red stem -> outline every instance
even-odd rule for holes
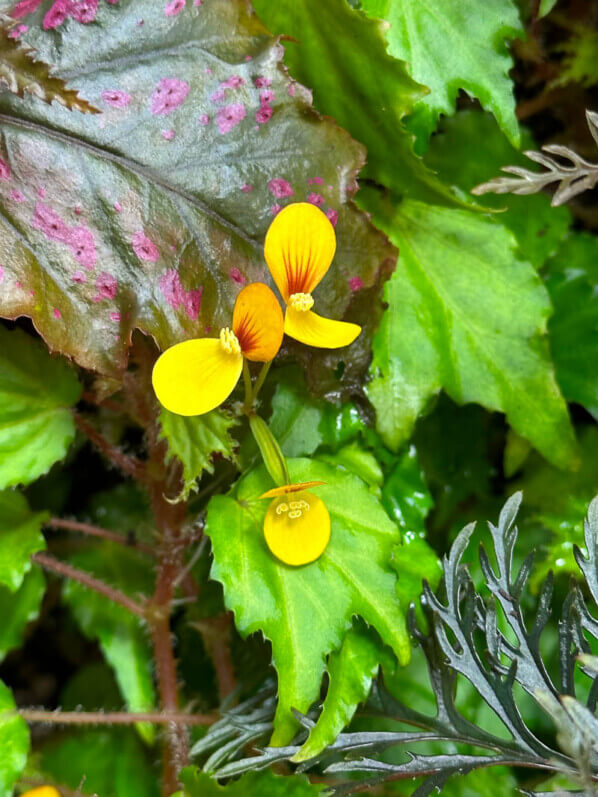
[[[144,464],[138,460],[123,453],[119,447],[112,444],[88,421],[84,417],[77,413],[74,416],[76,425],[97,448],[124,473],[139,481],[145,481],[146,476]]]
[[[24,708],[17,711],[18,715],[29,723],[74,724],[112,725],[128,725],[140,722],[146,722],[156,724],[168,724],[175,723],[188,726],[206,726],[212,724],[218,717],[213,714],[188,714],[181,712],[170,714],[163,712],[143,712],[139,713],[117,712],[50,711]]]
[[[57,529],[62,529],[79,532],[89,536],[94,536],[118,543],[128,547],[133,548],[148,554],[155,555],[155,550],[153,547],[120,534],[89,524],[77,521],[53,517],[47,521],[47,526]]]

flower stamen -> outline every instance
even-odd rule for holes
[[[305,312],[311,310],[314,304],[314,299],[310,293],[294,293],[289,298],[288,305],[296,310]]]
[[[230,328],[226,327],[220,330],[220,343],[225,352],[229,354],[235,354],[237,355],[241,353],[241,349],[239,341],[234,332]]]

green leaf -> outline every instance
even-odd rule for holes
[[[97,639],[107,661],[113,669],[123,697],[129,710],[135,712],[151,711],[157,705],[152,675],[153,657],[146,630],[140,618],[130,613],[119,605],[109,601],[99,594],[72,580],[67,580],[63,587],[63,598],[84,633],[92,639]],[[73,565],[91,573],[135,598],[140,594],[150,595],[153,587],[151,564],[136,552],[111,543],[104,543],[89,550],[80,552],[70,559]],[[151,742],[154,737],[153,727],[143,724],[138,727],[144,738]]]
[[[410,650],[403,611],[396,598],[396,580],[389,567],[392,550],[399,540],[399,533],[379,503],[359,478],[341,469],[314,460],[296,459],[288,463],[293,482],[324,480],[327,485],[313,489],[325,502],[330,513],[332,533],[328,547],[316,562],[297,568],[285,566],[273,557],[265,544],[262,528],[268,502],[256,498],[271,486],[263,467],[240,479],[232,496],[216,496],[209,504],[205,531],[211,537],[214,560],[211,576],[223,584],[226,606],[235,612],[236,625],[243,636],[260,631],[271,641],[273,662],[278,672],[279,696],[272,741],[273,745],[283,745],[292,739],[298,726],[291,709],[306,712],[318,696],[327,654],[340,647],[353,615],[358,615],[375,628],[384,642],[392,648],[401,662],[408,661]]]
[[[338,735],[351,720],[358,705],[368,697],[372,682],[378,673],[381,658],[384,658],[384,651],[379,643],[366,632],[353,629],[346,634],[340,650],[332,653],[328,660],[329,686],[321,713],[307,740],[293,759],[295,762],[305,761],[316,756],[336,739]]]
[[[598,239],[592,235],[575,232],[563,245],[547,265],[547,285],[554,307],[554,314],[549,322],[551,348],[558,380],[564,395],[568,400],[582,404],[598,421],[598,370],[596,366],[598,359]]]
[[[412,78],[430,88],[430,93],[421,100],[415,109],[410,125],[424,143],[435,128],[439,114],[454,114],[456,98],[460,89],[477,98],[485,109],[492,111],[502,129],[516,147],[520,144],[512,82],[507,74],[514,64],[506,44],[506,40],[525,35],[516,4],[513,0],[487,0],[481,13],[477,0],[428,0],[424,3],[407,0],[362,0],[362,6],[369,15],[385,19],[390,25],[387,34],[390,54],[408,63]]]
[[[559,51],[565,52],[565,56],[560,64],[558,76],[554,82],[553,86],[560,86],[572,83],[577,83],[589,88],[598,84],[598,68],[596,62],[596,54],[598,46],[598,31],[581,24],[565,42],[558,47]]]
[[[294,0],[290,2],[278,3],[267,0],[253,0],[253,4],[261,18],[272,32],[293,37],[284,42],[286,63],[294,77],[314,91],[314,103],[320,111],[334,118],[368,149],[366,175],[398,192],[409,191],[423,200],[443,204],[455,204],[457,200],[413,152],[413,135],[407,131],[401,121],[426,90],[409,77],[404,63],[388,55],[383,25],[377,20],[368,19],[363,13],[350,7],[346,0]]]
[[[49,104],[55,101],[71,110],[77,110],[83,113],[101,113],[98,109],[91,105],[74,91],[67,88],[65,82],[51,74],[48,64],[36,59],[34,50],[24,46],[18,41],[18,37],[10,36],[10,29],[15,26],[0,20],[0,86],[5,87],[20,98],[24,98],[26,92]]]
[[[10,490],[0,491],[0,584],[6,586],[10,592],[14,592],[20,588],[26,574],[32,569],[31,555],[46,548],[46,544],[40,529],[47,518],[47,513],[35,513],[31,512],[24,497],[18,493]]]
[[[63,784],[83,795],[100,795],[104,797],[159,797],[159,778],[140,741],[130,729],[116,728],[96,729],[82,729],[53,740],[43,746],[41,761],[42,772],[58,783]]]
[[[0,660],[9,652],[22,644],[27,624],[38,617],[42,599],[44,595],[46,584],[44,576],[40,569],[34,569],[26,575],[20,587],[16,592],[12,592],[4,586],[0,587]]]
[[[598,492],[598,459],[595,454],[598,449],[598,428],[594,425],[585,428],[580,437],[581,465],[577,471],[563,473],[542,460],[536,454],[529,457],[516,487],[523,490],[525,497],[525,505],[536,527],[537,536],[543,556],[535,565],[531,578],[532,585],[537,589],[551,569],[555,574],[569,573],[579,577],[579,569],[574,559],[573,548],[575,544],[585,550],[583,523],[590,502]]]
[[[43,7],[28,17],[29,29],[22,38],[37,50],[41,59],[54,64],[56,74],[103,111],[100,116],[73,114],[36,100],[25,102],[5,91],[0,97],[2,136],[0,156],[10,169],[9,179],[0,180],[0,261],[4,267],[0,305],[0,316],[28,315],[51,348],[73,357],[81,366],[118,378],[126,366],[130,339],[135,328],[154,338],[161,349],[199,334],[217,335],[219,327],[229,326],[241,282],[270,279],[263,258],[263,239],[277,206],[321,194],[324,212],[338,213],[336,261],[316,293],[319,313],[338,319],[346,314],[365,326],[340,381],[333,373],[344,354],[334,351],[310,351],[310,377],[321,392],[352,387],[363,379],[379,306],[380,282],[392,265],[395,251],[350,200],[356,188],[355,176],[365,159],[363,148],[334,123],[315,114],[307,90],[291,81],[281,67],[282,49],[263,27],[246,0],[217,0],[197,6],[190,2],[176,15],[165,14],[165,0],[133,0],[123,5],[100,2],[92,24],[79,24],[73,17],[52,31],[42,29]],[[367,297],[368,308],[357,308],[360,296]],[[355,277],[364,288],[354,293]]]
[[[214,410],[204,415],[192,417],[186,417],[172,413],[162,407],[160,414],[161,437],[167,440],[168,446],[167,461],[175,457],[182,463],[184,486],[180,497],[185,500],[195,488],[204,471],[214,472],[212,458],[214,454],[219,454],[228,459],[233,459],[236,442],[230,435],[230,429],[238,423],[237,419],[231,414],[222,410]]]
[[[355,440],[332,454],[321,453],[319,459],[334,465],[338,465],[359,476],[369,487],[371,492],[379,498],[381,497],[381,489],[384,479],[384,475],[381,466],[376,457],[372,452],[365,449]]]
[[[273,434],[278,441],[285,456],[290,457],[304,456],[312,454],[322,442],[322,436],[319,429],[319,425],[322,417],[322,404],[310,397],[303,382],[297,374],[293,372],[281,381],[277,381],[277,386],[272,401],[272,412],[269,423],[270,428]]]
[[[171,797],[309,797],[320,793],[326,788],[324,785],[310,784],[306,777],[297,775],[279,776],[269,771],[258,773],[250,773],[225,786],[219,785],[217,781],[201,771],[196,767],[186,767],[181,771],[180,776],[184,789]]]
[[[547,15],[555,6],[558,0],[540,0],[540,4],[538,13],[538,17],[540,18]]]
[[[133,533],[136,537],[154,543],[156,539],[155,521],[147,494],[134,482],[128,481],[117,485],[111,489],[98,492],[91,497],[83,519],[107,529],[127,535]]]
[[[0,797],[13,797],[13,786],[25,767],[30,743],[29,731],[24,720],[17,715],[13,713],[16,707],[11,691],[0,681]]]
[[[79,400],[81,388],[74,372],[64,361],[51,357],[43,344],[20,330],[10,331],[0,326],[0,489],[21,483],[27,484],[48,471],[53,464],[63,458],[75,435],[75,426],[70,408]]]
[[[382,503],[389,515],[397,524],[403,533],[407,532],[422,535],[425,531],[425,520],[433,506],[433,500],[428,489],[422,469],[418,460],[417,452],[415,446],[410,446],[398,459],[384,482],[382,493]]]
[[[437,134],[432,139],[425,159],[427,164],[438,173],[441,178],[469,196],[472,188],[491,179],[506,165],[527,166],[529,162],[522,153],[515,149],[501,131],[491,115],[472,110],[464,110],[450,118],[444,119]],[[550,197],[545,194],[540,193],[526,196],[489,194],[484,196],[484,204],[489,207],[502,210],[496,219],[514,234],[524,258],[538,268],[555,252],[566,234],[570,223],[571,213],[566,206],[552,207]],[[522,132],[522,149],[535,149],[536,145],[530,133],[523,127]]]
[[[516,257],[513,237],[495,221],[470,212],[429,206],[407,199],[396,209],[384,204],[373,191],[361,191],[360,200],[401,250],[400,264],[384,290],[389,307],[374,341],[373,378],[367,392],[377,411],[377,428],[386,444],[395,450],[410,434],[416,420],[432,397],[443,388],[457,403],[478,402],[488,409],[505,412],[510,424],[552,462],[566,468],[575,460],[575,441],[566,406],[557,385],[548,353],[546,326],[550,305],[547,292],[531,266]]]

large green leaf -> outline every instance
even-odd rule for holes
[[[265,24],[275,33],[291,36],[292,40],[285,40],[285,61],[292,75],[314,91],[314,101],[318,110],[333,117],[357,139],[366,145],[368,153],[366,175],[398,192],[408,191],[425,201],[453,204],[457,201],[446,188],[413,152],[413,135],[405,129],[401,119],[411,112],[416,102],[427,91],[408,76],[405,64],[389,56],[382,26],[379,21],[369,19],[360,11],[354,9],[344,0],[294,0],[290,2],[272,2],[268,0],[253,0],[253,4]]]
[[[401,256],[398,268],[386,288],[387,311],[374,343],[373,378],[367,391],[376,409],[378,429],[386,443],[394,449],[408,437],[419,414],[442,388],[458,403],[476,401],[489,409],[505,412],[510,424],[552,462],[562,467],[570,466],[575,457],[575,441],[566,406],[558,388],[551,365],[545,333],[550,304],[547,292],[532,267],[517,257],[513,236],[494,220],[466,211],[428,206],[408,199],[396,208],[382,202],[375,191],[360,192],[361,204],[373,213],[377,222],[400,248]]]
[[[594,235],[575,233],[569,238],[547,264],[547,286],[554,305],[554,314],[549,322],[551,349],[560,386],[567,399],[582,404],[598,421],[598,308],[598,239]]]
[[[323,413],[322,404],[309,396],[302,382],[296,374],[291,374],[287,372],[284,379],[280,381],[276,378],[277,386],[272,401],[272,412],[269,423],[270,429],[278,441],[285,456],[293,457],[311,455],[323,441],[319,428]]]
[[[273,557],[265,543],[262,528],[268,502],[257,498],[272,485],[264,469],[260,468],[240,480],[231,496],[217,496],[210,502],[205,532],[211,537],[214,559],[212,577],[223,583],[227,607],[234,611],[237,627],[244,636],[260,630],[272,643],[273,662],[279,674],[278,702],[272,744],[279,745],[289,742],[298,727],[291,708],[306,712],[318,695],[327,655],[340,646],[354,614],[359,615],[374,627],[403,663],[408,660],[410,651],[403,610],[396,596],[396,578],[389,566],[392,550],[399,541],[399,532],[379,503],[359,478],[344,470],[314,460],[297,459],[288,461],[291,477],[295,482],[321,480],[327,485],[314,489],[326,503],[331,516],[332,534],[327,548],[317,562],[297,568],[285,566]]]
[[[225,786],[221,786],[207,774],[202,772],[196,767],[187,767],[181,771],[181,780],[185,788],[172,797],[311,797],[320,793],[325,789],[324,785],[310,784],[306,777],[297,775],[282,776],[276,775],[270,771],[258,773],[250,773]]]
[[[153,680],[153,657],[146,630],[140,618],[95,592],[72,580],[66,580],[63,589],[63,596],[83,632],[92,639],[97,639],[106,659],[113,669],[121,692],[129,710],[142,712],[153,710],[156,701]],[[149,595],[152,589],[152,571],[150,563],[136,552],[111,543],[104,543],[89,550],[78,553],[71,560],[72,564],[91,573],[135,598],[140,594]],[[154,735],[151,726],[138,726],[145,739],[152,740]]]
[[[506,40],[525,35],[515,0],[487,0],[482,9],[476,0],[423,0],[416,2],[409,0],[362,0],[362,6],[370,15],[384,19],[391,24],[387,32],[390,53],[408,63],[412,77],[430,88],[430,93],[419,102],[413,114],[412,127],[424,141],[434,129],[439,114],[454,114],[456,99],[460,88],[479,99],[483,107],[493,112],[502,129],[515,145],[519,145],[519,130],[515,114],[515,101],[512,84],[508,75],[513,63],[506,44]]]
[[[81,388],[74,372],[64,361],[51,357],[41,342],[19,330],[10,331],[0,325],[0,489],[21,483],[27,484],[46,472],[54,463],[63,458],[75,435],[75,427],[70,408],[79,400]]]
[[[39,24],[48,10],[46,1],[28,19],[29,30],[23,36],[71,87],[103,111],[97,116],[74,114],[61,107],[1,94],[0,105],[2,175],[0,182],[0,261],[3,265],[0,316],[30,315],[50,347],[73,356],[79,364],[117,377],[124,368],[133,328],[154,336],[161,349],[184,338],[217,333],[219,327],[230,325],[233,302],[244,282],[270,279],[262,255],[263,236],[279,205],[311,197],[337,222],[338,249],[335,264],[316,293],[319,312],[339,319],[346,313],[366,326],[343,373],[343,384],[357,385],[366,366],[379,281],[392,265],[393,249],[349,200],[356,187],[355,177],[364,160],[363,148],[330,120],[322,120],[312,109],[308,92],[290,80],[281,67],[282,49],[263,27],[245,0],[214,0],[201,4],[166,4],[161,0],[132,0],[124,4],[99,3],[92,24],[80,24],[74,17],[48,31]],[[311,381],[323,391],[340,387],[334,371],[342,352],[311,352]]]
[[[182,463],[184,484],[181,497],[186,498],[195,487],[204,470],[213,473],[212,456],[217,453],[228,459],[233,458],[236,441],[230,436],[230,430],[238,421],[233,415],[222,410],[214,410],[204,415],[192,417],[186,417],[172,413],[162,407],[160,414],[161,435],[168,443],[167,459],[175,457]]]
[[[0,682],[0,797],[12,797],[14,784],[26,765],[30,742],[29,731],[23,719],[14,714],[15,704],[11,691],[4,683]]]
[[[33,553],[45,549],[45,541],[40,529],[47,516],[46,513],[35,513],[31,512],[24,497],[18,493],[10,490],[0,491],[0,583],[13,592],[20,588],[26,574],[30,571],[32,566],[30,557]]]
[[[5,586],[0,587],[0,660],[11,650],[20,646],[28,623],[37,618],[46,586],[45,578],[41,569],[34,569],[26,575],[20,587],[16,592],[12,592]]]
[[[530,163],[521,152],[515,149],[501,131],[491,115],[472,110],[466,110],[442,121],[438,134],[432,138],[425,160],[448,183],[468,194],[472,188],[494,177],[504,165],[526,165]],[[566,206],[552,207],[550,197],[542,193],[525,196],[488,194],[484,198],[485,206],[502,210],[497,219],[515,235],[523,257],[536,267],[540,267],[549,256],[555,253],[569,226],[571,214]],[[535,149],[536,145],[528,131],[522,128],[522,146],[526,149]]]

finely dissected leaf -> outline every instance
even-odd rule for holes
[[[346,0],[295,0],[287,3],[253,0],[253,4],[262,19],[272,32],[293,37],[290,41],[284,40],[285,60],[292,75],[314,91],[314,102],[318,110],[333,117],[357,139],[366,145],[368,153],[367,175],[398,192],[408,191],[424,200],[444,204],[454,204],[458,201],[413,152],[413,135],[406,130],[401,120],[427,90],[409,77],[404,64],[389,55],[381,23],[350,7]]]
[[[598,240],[589,234],[577,233],[571,235],[547,265],[547,285],[554,307],[554,313],[549,322],[552,355],[555,363],[557,378],[567,400],[581,404],[598,420],[598,316]]]
[[[45,549],[46,545],[41,530],[42,525],[47,517],[47,513],[35,513],[31,512],[24,497],[17,492],[6,490],[0,492],[0,583],[13,593],[21,587],[25,575],[31,570],[32,566],[30,558],[33,553]]]
[[[92,639],[97,639],[106,659],[113,669],[123,697],[130,711],[149,711],[155,707],[155,693],[152,676],[152,652],[146,632],[139,617],[133,615],[119,605],[112,602],[72,580],[64,582],[63,596],[83,632]],[[149,595],[152,588],[152,572],[150,563],[134,551],[109,543],[104,543],[91,550],[80,552],[71,559],[72,564],[91,573],[135,598],[140,594]],[[139,725],[140,732],[149,741],[153,740],[153,729],[146,725]]]
[[[328,662],[329,684],[322,711],[315,726],[311,730],[308,738],[299,752],[294,756],[293,761],[305,761],[314,757],[331,744],[352,718],[358,705],[366,699],[370,691],[373,678],[378,674],[380,659],[384,657],[384,651],[379,643],[363,631],[353,629],[346,635],[340,650],[330,654]]]
[[[565,468],[575,459],[575,442],[566,407],[554,377],[545,334],[550,305],[547,293],[531,266],[517,257],[512,236],[495,221],[466,211],[427,206],[409,199],[396,208],[383,204],[374,192],[361,192],[361,204],[373,212],[377,222],[401,249],[399,265],[384,293],[389,306],[375,340],[371,382],[367,391],[376,409],[378,429],[387,445],[395,448],[408,437],[419,414],[442,388],[458,403],[479,402],[488,409],[504,411],[512,427],[554,463]]]
[[[531,512],[531,518],[540,531],[541,552],[543,556],[534,569],[532,577],[533,583],[537,588],[550,569],[557,573],[570,573],[578,575],[579,571],[573,553],[574,544],[584,548],[583,520],[590,502],[598,491],[598,459],[595,454],[598,449],[598,430],[590,425],[580,436],[581,465],[575,472],[563,473],[542,460],[537,456],[530,456],[525,465],[517,487],[524,491],[525,505]]]
[[[27,484],[49,470],[53,464],[63,458],[75,435],[75,427],[70,408],[79,400],[81,388],[74,372],[65,362],[51,357],[41,342],[19,330],[10,331],[0,326],[0,488],[22,483]]]
[[[221,410],[215,410],[204,415],[192,417],[186,417],[174,414],[162,407],[159,419],[161,427],[161,436],[168,441],[167,460],[175,456],[182,463],[184,486],[180,498],[187,498],[196,486],[204,470],[213,473],[214,469],[212,462],[213,455],[218,454],[228,459],[233,458],[236,441],[230,436],[230,431],[239,421],[231,414]]]
[[[10,27],[0,18],[0,86],[22,98],[29,94],[49,104],[55,101],[67,108],[85,113],[101,113],[98,109],[79,96],[77,92],[67,87],[65,82],[51,74],[50,67],[45,63],[37,59],[35,51],[22,45],[15,36],[10,37]]]
[[[234,611],[236,624],[243,636],[260,630],[272,642],[273,662],[278,672],[278,702],[272,744],[283,745],[291,740],[298,726],[291,712],[292,707],[305,713],[318,696],[327,654],[340,647],[353,614],[359,615],[374,627],[403,663],[409,658],[409,644],[402,607],[396,598],[396,579],[389,566],[392,549],[399,541],[399,533],[378,502],[360,479],[344,470],[314,460],[297,459],[288,461],[291,478],[296,482],[322,480],[327,485],[314,489],[325,502],[331,517],[331,540],[321,557],[314,563],[297,568],[285,566],[273,557],[265,543],[262,528],[268,501],[257,499],[271,484],[263,467],[249,474],[239,482],[232,496],[215,496],[209,506],[205,532],[211,537],[214,559],[212,577],[223,583],[227,608]]]
[[[410,124],[424,140],[435,128],[439,114],[454,114],[456,98],[460,89],[479,99],[483,107],[492,111],[504,132],[517,147],[519,143],[519,130],[515,114],[515,102],[512,83],[507,73],[514,65],[506,44],[507,40],[525,35],[515,0],[487,0],[481,13],[477,0],[428,0],[414,3],[409,0],[362,0],[362,6],[369,15],[384,19],[391,24],[387,32],[390,54],[409,63],[411,77],[430,88],[430,93],[418,102]]]
[[[80,24],[73,18],[52,30],[41,30],[43,7],[30,16],[25,40],[55,67],[56,73],[103,111],[97,116],[66,113],[64,109],[3,94],[0,98],[2,176],[0,180],[0,261],[4,268],[0,292],[0,316],[30,315],[50,347],[73,356],[78,363],[112,377],[122,373],[133,328],[153,336],[162,349],[185,338],[217,334],[220,327],[230,325],[234,300],[244,282],[270,279],[262,254],[264,235],[278,206],[310,198],[336,221],[338,247],[335,262],[315,294],[319,313],[339,319],[346,313],[366,327],[347,359],[342,352],[311,352],[310,379],[322,392],[358,386],[367,363],[381,280],[393,266],[394,250],[349,200],[356,187],[355,176],[364,160],[364,150],[331,120],[321,120],[311,107],[308,92],[290,80],[279,64],[283,51],[261,24],[245,0],[214,0],[197,5],[189,2],[174,16],[162,0],[134,0],[124,5],[99,4],[92,24]],[[333,375],[340,358],[347,361],[342,381]]]
[[[321,793],[326,787],[320,784],[310,784],[305,776],[278,776],[270,771],[247,774],[240,779],[225,786],[219,785],[217,781],[195,767],[187,767],[181,771],[180,776],[184,789],[172,797],[308,797]]]
[[[490,179],[506,164],[526,165],[526,158],[513,147],[500,130],[492,116],[478,111],[466,110],[442,121],[439,133],[432,138],[425,160],[446,182],[468,193],[475,186]],[[567,207],[551,208],[550,199],[545,193],[522,197],[514,195],[502,196],[486,194],[483,201],[485,205],[503,211],[495,218],[514,234],[524,258],[539,268],[549,256],[555,253],[569,226],[571,215]],[[529,132],[522,128],[522,148],[533,149],[535,144]]]
[[[0,797],[12,797],[14,784],[26,765],[30,742],[29,731],[24,720],[18,716],[14,714],[15,703],[10,690],[0,681]]]
[[[41,767],[44,774],[58,783],[63,784],[83,795],[100,795],[104,797],[157,797],[159,793],[159,780],[142,744],[131,730],[119,728],[90,729],[86,728],[50,741],[42,748]]]
[[[13,649],[19,647],[22,643],[27,624],[38,617],[42,599],[45,591],[46,584],[44,576],[40,569],[34,569],[26,575],[20,587],[16,592],[12,592],[5,586],[0,587],[0,660]]]

